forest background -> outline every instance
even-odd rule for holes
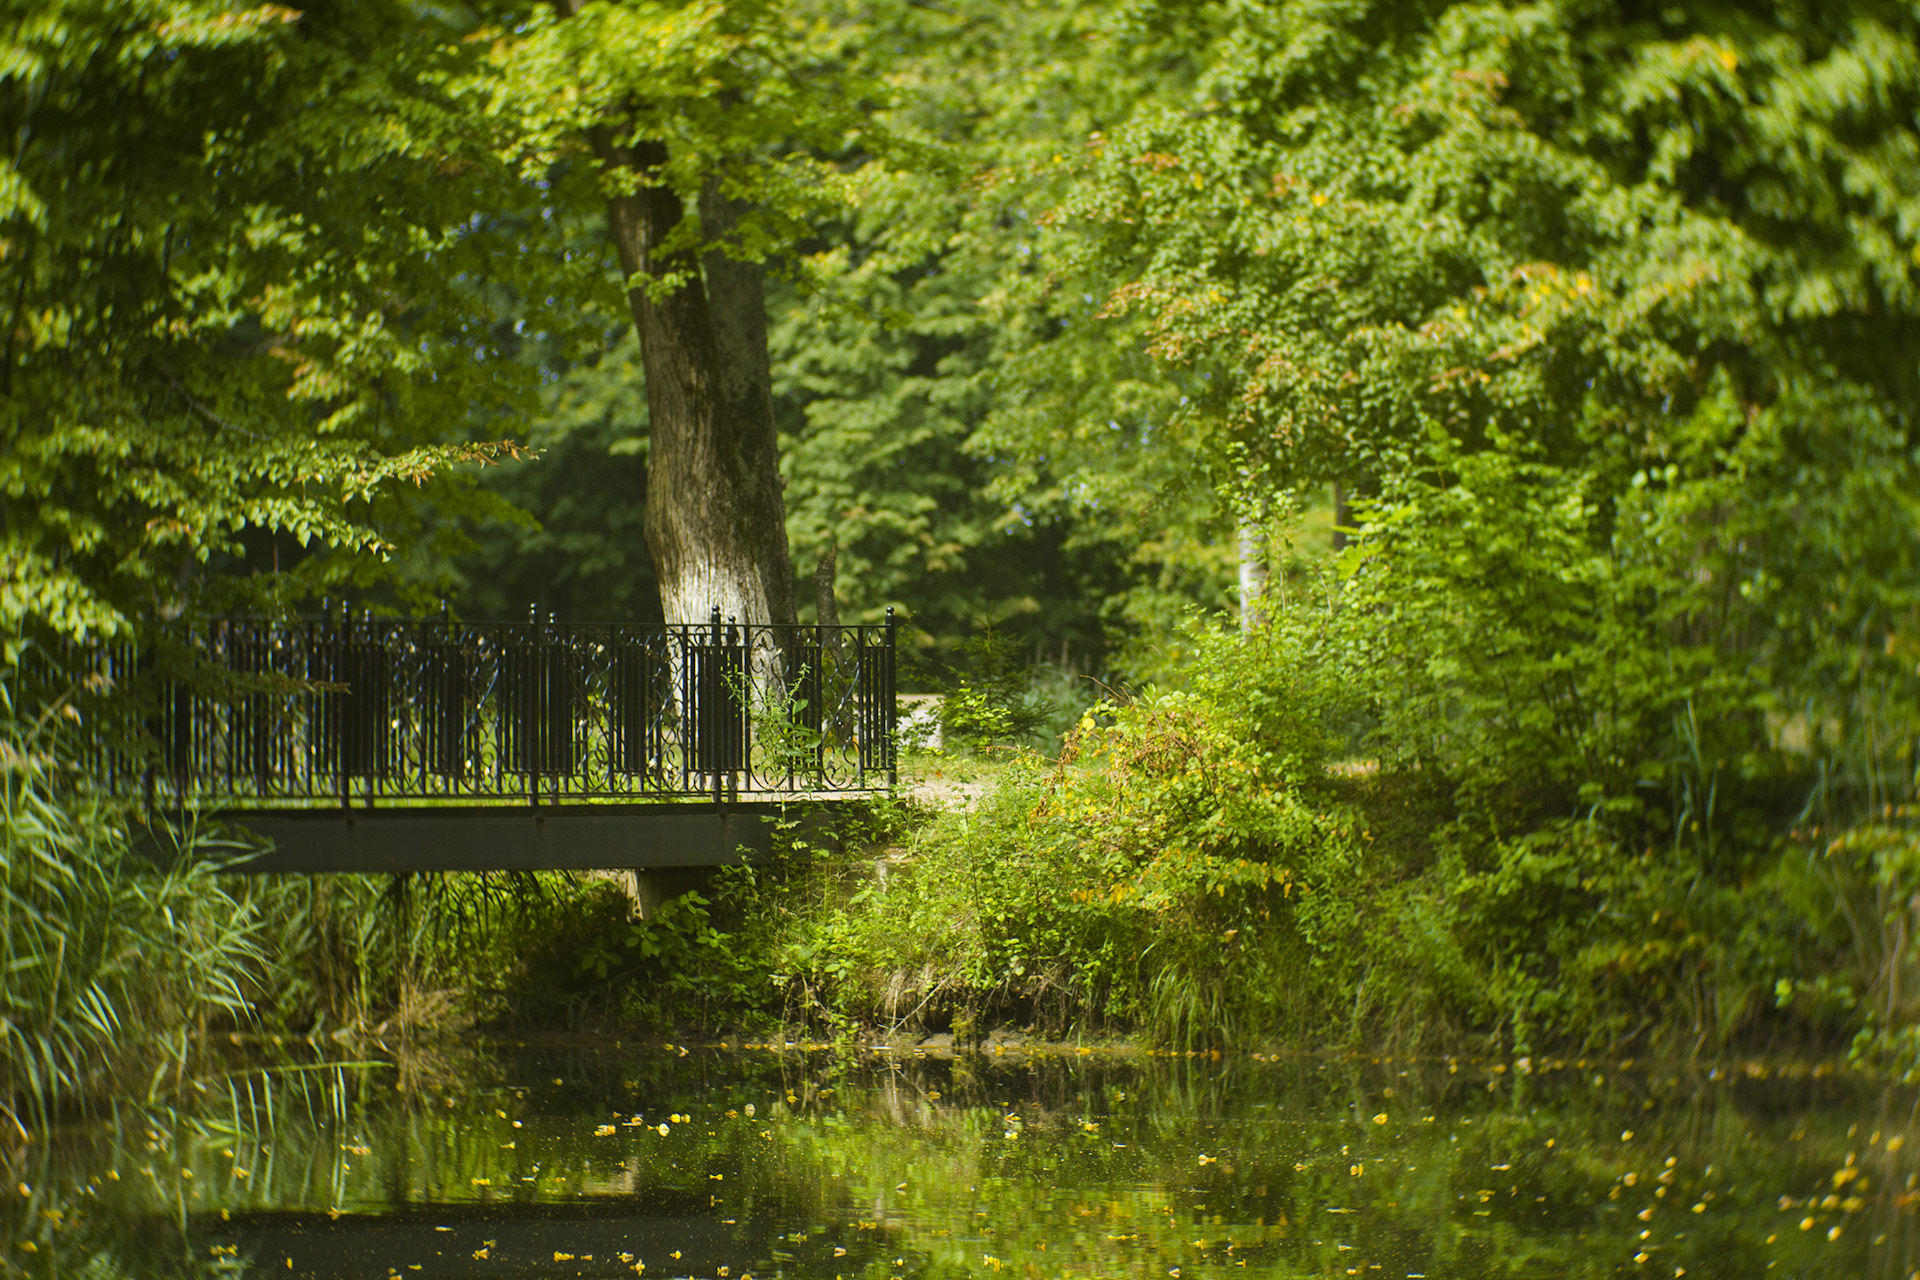
[[[889,875],[854,841],[722,880],[642,922],[593,883],[232,881],[202,859],[160,875],[130,860],[124,814],[69,767],[72,715],[7,688],[5,1090],[15,1106],[179,1072],[196,1031],[229,1019],[316,1032],[500,1017],[775,1018],[975,1036],[998,1018],[1077,1035],[1125,1029],[1187,1045],[1474,1041],[1519,1054],[1560,1046],[1791,1044],[1913,1067],[1920,854],[1913,827],[1920,706],[1920,489],[1914,416],[1920,273],[1920,22],[1897,3],[992,3],[262,6],[150,1],[14,9],[0,74],[13,154],[0,172],[5,633],[10,670],[50,639],[146,632],[184,614],[352,596],[388,610],[646,619],[660,607],[642,538],[650,434],[638,346],[605,216],[622,183],[585,142],[610,117],[669,150],[660,178],[688,198],[717,183],[750,212],[723,252],[763,265],[788,541],[801,574],[834,545],[849,619],[901,609],[976,707],[995,789],[970,811],[874,815]],[[1005,739],[1042,721],[1025,654],[1069,712],[1021,752]]]

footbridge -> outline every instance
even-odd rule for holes
[[[154,844],[211,817],[272,843],[237,865],[249,871],[372,871],[707,867],[767,856],[773,816],[869,795],[897,782],[896,622],[836,627],[743,624],[714,614],[707,625],[626,626],[565,623],[537,614],[521,624],[387,618],[330,607],[316,617],[221,617],[171,629],[144,647],[95,653],[95,686],[139,689],[132,731],[106,736],[94,766],[111,788],[143,797]]]

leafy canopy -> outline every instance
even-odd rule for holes
[[[528,404],[525,373],[502,363],[469,280],[481,275],[545,279],[528,290],[544,326],[564,333],[568,269],[506,223],[532,206],[530,190],[476,141],[441,82],[473,57],[451,21],[396,2],[314,9],[150,0],[116,5],[50,4],[16,15],[5,27],[0,115],[16,145],[0,163],[0,288],[8,324],[0,359],[0,629],[42,624],[74,635],[123,629],[130,618],[181,608],[183,587],[206,565],[258,569],[269,550],[338,549],[301,565],[308,585],[372,574],[426,504],[461,505],[452,466],[515,457],[511,441],[447,443]]]

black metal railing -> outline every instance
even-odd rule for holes
[[[86,661],[111,684],[145,681],[143,733],[125,736],[99,759],[101,778],[119,789],[140,785],[154,804],[239,807],[510,801],[533,803],[859,792],[897,781],[895,623],[834,627],[741,624],[718,616],[700,626],[571,625],[536,616],[524,624],[391,619],[328,609],[322,616],[288,619],[218,618],[170,630],[152,651],[95,650]]]

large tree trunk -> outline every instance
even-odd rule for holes
[[[636,193],[609,201],[610,228],[627,276],[655,279],[677,272],[685,281],[657,302],[642,287],[628,290],[639,336],[650,416],[646,534],[668,623],[705,623],[716,606],[724,616],[754,623],[796,621],[795,596],[772,411],[762,268],[713,251],[702,260],[689,252],[661,252],[658,248],[686,213],[680,197],[656,181],[668,154],[659,142],[618,145],[610,129],[594,130],[594,147],[602,163],[631,170],[640,180]],[[701,200],[705,238],[724,238],[734,225],[736,211],[715,188]]]

